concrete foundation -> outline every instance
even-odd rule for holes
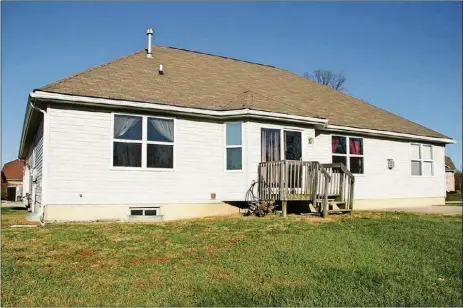
[[[212,203],[168,204],[120,205],[46,205],[44,211],[44,219],[46,222],[81,221],[129,221],[130,208],[137,207],[159,207],[158,215],[161,216],[163,221],[191,218],[195,218],[211,216],[219,216],[236,214],[240,213],[240,208],[221,202],[216,202]],[[137,219],[134,221],[141,221],[144,219]],[[150,219],[145,220],[150,222]]]

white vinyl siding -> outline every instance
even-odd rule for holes
[[[34,211],[38,212],[40,207],[42,203],[42,199],[43,167],[43,120],[39,125],[37,130],[33,138],[32,144],[27,157],[26,161],[29,165],[31,170],[35,169],[36,175],[36,184],[32,183],[31,178],[26,182],[28,183],[27,192],[32,193],[32,186],[35,185],[35,202]],[[27,174],[31,177],[32,173],[30,172]]]
[[[48,164],[49,181],[47,182],[48,204],[127,204],[138,205],[158,203],[184,203],[230,201],[244,200],[246,189],[244,172],[235,172],[229,173],[224,170],[224,158],[225,135],[223,122],[210,122],[179,119],[175,120],[175,169],[154,170],[147,168],[138,168],[138,170],[117,169],[112,167],[112,133],[111,112],[96,112],[50,108],[48,112],[50,121],[49,132],[49,140],[50,144]],[[211,193],[216,193],[216,200],[211,200]],[[243,168],[246,168],[246,158],[243,158]],[[243,152],[247,148],[243,139]],[[243,122],[243,133],[246,126]]]
[[[377,199],[410,198],[445,197],[445,179],[444,146],[432,145],[432,154],[434,158],[434,177],[427,177],[411,176],[410,165],[410,142],[369,137],[363,136],[363,143],[364,169],[364,174],[355,175],[356,179],[355,184],[355,199]],[[323,132],[317,131],[314,146],[314,155],[313,160],[317,160],[323,163],[330,163],[332,153],[331,134],[327,132]],[[387,159],[394,159],[394,169],[388,169]]]
[[[124,204],[134,206],[161,203],[187,203],[229,201],[244,201],[246,192],[253,180],[257,180],[257,171],[261,156],[261,128],[292,129],[301,131],[302,145],[302,159],[331,163],[331,133],[319,132],[307,126],[269,124],[252,121],[244,121],[241,126],[242,132],[242,170],[232,172],[226,171],[226,135],[224,122],[208,121],[179,118],[175,119],[175,168],[167,171],[140,168],[136,170],[118,170],[112,167],[112,127],[111,112],[70,110],[52,108],[48,110],[49,121],[49,144],[47,194],[47,204]],[[444,146],[432,145],[434,177],[418,177],[410,175],[410,142],[388,140],[363,136],[364,174],[355,175],[355,199],[376,199],[441,197],[445,195]],[[387,159],[394,159],[394,169],[387,169]],[[216,200],[211,200],[211,193],[216,193]],[[313,138],[310,144],[308,138]]]

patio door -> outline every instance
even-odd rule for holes
[[[281,145],[280,138],[281,130],[277,129],[273,129],[261,128],[261,162],[278,161],[280,160],[280,153]]]
[[[302,143],[301,132],[299,131],[286,131],[285,129],[284,134],[285,144],[284,152],[286,161],[287,160],[300,160],[302,157]]]
[[[300,131],[288,131],[284,130],[284,154],[286,160],[301,160],[302,156],[302,137]],[[302,187],[303,183],[302,184],[303,174],[302,165],[297,165],[297,167],[293,169],[288,170],[287,174],[290,188],[290,190],[294,190],[294,193],[298,193]]]

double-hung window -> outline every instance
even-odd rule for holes
[[[173,168],[174,130],[174,123],[172,119],[166,119],[147,117],[147,123],[148,128],[147,131],[147,168]]]
[[[172,169],[174,158],[174,120],[154,117],[125,115],[114,114],[113,137],[113,167],[153,168]]]
[[[364,165],[363,142],[363,138],[340,136],[332,136],[332,163],[343,163],[352,173],[357,174],[364,174]]]
[[[411,143],[411,175],[416,176],[433,176],[433,150],[431,145],[417,144]]]
[[[226,170],[242,170],[242,158],[243,154],[242,147],[242,122],[229,122],[225,123],[226,137]]]
[[[142,136],[143,118],[139,116],[119,115],[114,115],[113,139],[114,137],[113,146],[113,166],[118,167],[142,167]]]

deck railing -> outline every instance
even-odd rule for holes
[[[331,164],[323,164],[328,173],[331,177],[330,184],[328,190],[328,195],[337,196],[336,200],[345,204],[344,210],[353,210],[355,176],[347,169],[347,168],[344,164],[340,163],[333,163]]]
[[[309,200],[315,207],[318,201],[322,201],[324,209],[327,204],[327,193],[330,181],[330,176],[324,167],[319,162],[299,161],[285,160],[283,161],[276,161],[259,163],[258,175],[259,181],[259,198],[268,201],[282,201],[284,202],[292,200]]]
[[[258,192],[260,200],[271,201],[282,201],[284,205],[284,212],[287,201],[298,200],[307,200],[321,213],[326,216],[329,210],[328,199],[333,197],[344,204],[346,210],[352,209],[353,205],[353,188],[354,176],[341,164],[329,164],[323,165],[315,161],[303,161],[285,160],[283,161],[260,162],[258,170],[259,188]]]

